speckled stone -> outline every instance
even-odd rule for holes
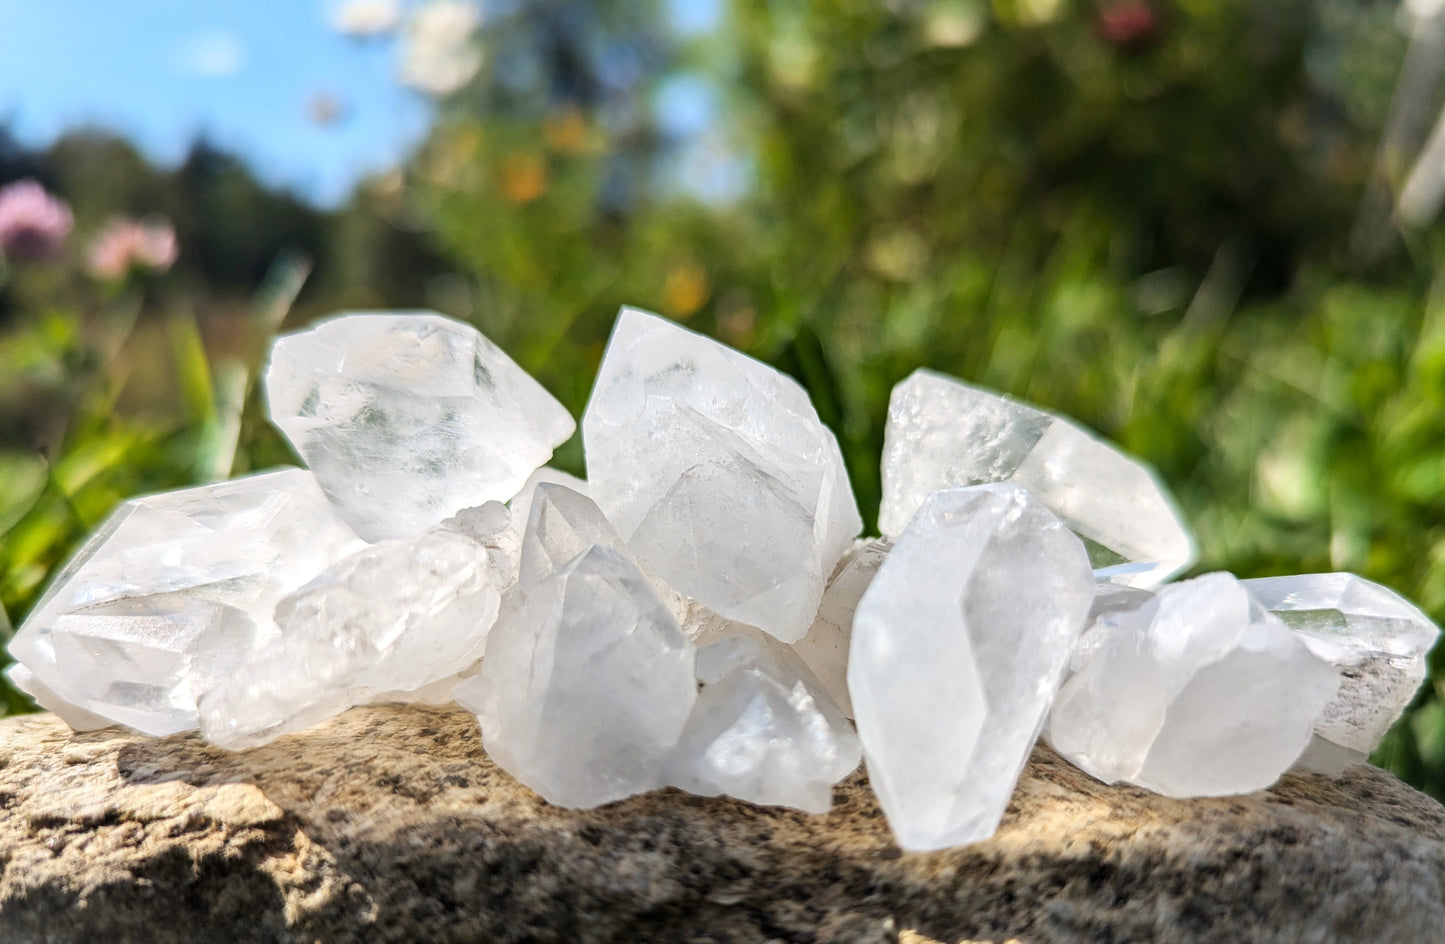
[[[1438,942],[1445,923],[1445,808],[1376,768],[1356,768],[1338,782],[1319,775],[1290,776],[1270,791],[1222,800],[1170,800],[1127,786],[1103,786],[1039,746],[995,837],[946,853],[900,854],[861,772],[842,782],[826,817],[663,791],[583,812],[550,807],[491,763],[482,751],[474,717],[458,708],[370,706],[248,752],[231,754],[184,734],[154,741],[114,728],[76,735],[50,714],[0,721],[0,941],[10,942],[565,942],[1021,942]]]

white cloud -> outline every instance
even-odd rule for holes
[[[182,73],[199,77],[214,78],[225,77],[237,74],[246,66],[246,46],[236,33],[220,29],[212,29],[194,34],[184,40],[178,52],[177,67]]]
[[[396,29],[401,20],[402,10],[399,0],[340,0],[332,6],[331,17],[332,28],[341,34],[358,38],[367,38],[387,35]]]

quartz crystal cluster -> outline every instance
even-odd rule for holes
[[[553,804],[588,808],[663,786],[822,813],[836,784],[862,759],[900,846],[925,851],[986,839],[997,827],[1038,737],[1092,775],[1182,797],[1241,793],[1269,785],[1294,764],[1333,770],[1363,760],[1413,697],[1439,629],[1415,606],[1350,573],[1242,580],[1222,572],[1170,583],[1194,561],[1194,540],[1153,471],[1069,420],[940,374],[920,370],[894,388],[885,437],[880,537],[865,538],[840,448],[797,383],[759,362],[644,311],[621,311],[581,424],[588,479],[543,466],[576,425],[564,407],[477,330],[426,311],[345,314],[276,341],[265,381],[271,417],[308,466],[130,500],[113,513],[56,577],[9,644],[11,680],[78,729],[120,723],[156,736],[192,729],[225,748],[251,748],[368,701],[456,701],[477,715],[485,747],[496,762]]]

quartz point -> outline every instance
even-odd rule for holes
[[[528,513],[521,545],[519,570],[517,580],[517,596],[523,596],[535,585],[593,546],[610,547],[639,569],[672,615],[681,622],[697,606],[643,567],[622,541],[616,530],[590,498],[565,484],[542,482],[534,489],[524,506]]]
[[[890,399],[882,466],[883,495],[878,524],[884,536],[897,535],[926,496],[940,488],[1006,481],[1025,486],[1084,540],[1099,578],[1137,587],[1155,587],[1194,563],[1196,552],[1194,541],[1165,489],[1150,468],[1068,420],[942,374],[920,369],[895,387]]]
[[[727,618],[758,627],[788,643],[801,638],[812,624],[827,578],[862,526],[836,438],[821,423],[803,388],[785,375],[732,349],[645,312],[625,307],[618,317],[582,424],[591,494],[642,563],[671,586]]]
[[[1083,543],[1051,512],[1019,485],[998,484],[940,490],[926,498],[883,562],[856,608],[848,669],[848,687],[872,785],[900,846],[909,850],[932,850],[981,840],[993,835],[1035,742],[1094,595],[1094,582]]]
[[[381,541],[343,559],[278,603],[274,612],[281,638],[247,665],[241,666],[199,700],[201,733],[212,743],[231,749],[256,746],[327,719],[355,705],[382,700],[435,700],[437,694],[427,689],[470,668],[483,656],[487,635],[498,615],[502,593],[513,583],[518,542],[507,508],[495,502],[467,510],[412,539]]]
[[[734,635],[700,647],[696,656],[696,673],[701,689],[674,756],[670,783],[697,795],[727,795],[758,804],[790,806],[817,814],[829,810],[833,785],[858,767],[862,752],[852,727],[805,666],[784,645],[761,633]]]
[[[825,590],[815,621],[805,636],[793,645],[794,652],[813,673],[828,694],[848,718],[854,717],[847,687],[847,667],[853,620],[858,603],[886,556],[891,545],[886,539],[857,540],[838,565]]]
[[[1428,671],[1426,659],[1441,630],[1419,609],[1386,587],[1349,573],[1328,573],[1243,580],[1243,585],[1252,596],[1287,624],[1313,653],[1337,668],[1341,681],[1339,691],[1317,722],[1314,730],[1323,739],[1362,756],[1370,753],[1412,700]]]
[[[271,614],[277,601],[340,558],[364,545],[326,499],[311,472],[291,469],[133,499],[117,508],[59,573],[10,644],[9,651],[24,668],[11,676],[46,707],[87,724],[96,717],[160,737],[197,726],[196,699],[278,635]]]
[[[369,541],[414,536],[464,508],[510,499],[576,427],[565,408],[495,345],[470,326],[430,312],[346,313],[276,340],[265,377],[270,417],[299,453],[360,535]]]
[[[1253,598],[1232,574],[1215,573],[1164,587],[1155,594],[1114,595],[1095,604],[1092,620],[1075,652],[1074,670],[1059,691],[1050,720],[1050,742],[1067,759],[1104,782],[1126,781],[1174,797],[1240,794],[1268,787],[1295,762],[1309,743],[1314,722],[1338,686],[1334,671]]]
[[[697,698],[693,647],[637,566],[613,549],[594,545],[536,584],[493,628],[479,673],[455,687],[457,701],[478,714],[486,752],[504,769],[553,804],[586,809],[666,785],[673,753]]]
[[[584,496],[590,495],[585,480],[549,466],[543,466],[535,471],[511,500],[507,504],[518,529],[523,529],[530,518],[530,509],[538,485],[562,485]]]

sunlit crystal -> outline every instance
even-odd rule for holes
[[[478,714],[486,752],[502,767],[553,804],[571,807],[591,807],[665,785],[672,754],[697,698],[693,647],[639,570],[624,557],[607,547],[593,547],[529,589],[516,611],[507,613],[492,630],[479,675],[456,686],[456,699]]]
[[[514,523],[519,531],[524,529],[530,516],[530,509],[536,489],[540,485],[561,485],[584,496],[589,494],[585,480],[549,466],[543,466],[532,473],[522,487],[508,503]]]
[[[759,627],[785,641],[799,640],[812,624],[827,577],[862,526],[835,438],[820,422],[805,392],[795,381],[746,356],[660,318],[626,308],[618,317],[583,423],[590,493],[645,566],[679,591],[728,618]]]
[[[1337,668],[1341,679],[1340,689],[1314,727],[1322,738],[1363,755],[1370,753],[1412,700],[1428,670],[1426,657],[1438,638],[1440,629],[1419,609],[1389,589],[1350,573],[1328,573],[1247,580],[1242,583],[1249,593],[1293,630],[1313,653]]]
[[[883,540],[857,541],[839,563],[826,588],[814,623],[806,635],[793,646],[795,653],[807,666],[847,717],[853,717],[847,686],[847,666],[854,614],[859,601],[885,558],[891,545]]]
[[[567,410],[489,340],[469,326],[426,311],[342,315],[276,341],[265,380],[271,418],[291,442],[354,527],[367,540],[413,536],[462,509],[511,498],[576,427]]]
[[[1191,564],[1195,556],[1194,542],[1167,493],[1149,468],[1068,420],[940,374],[920,369],[895,387],[890,402],[882,466],[883,494],[878,526],[884,535],[898,535],[926,496],[939,488],[994,482],[1022,484],[1087,542],[1091,561],[1102,579],[1140,587],[1155,587]]]
[[[380,542],[345,558],[278,603],[274,614],[281,637],[250,663],[238,666],[200,700],[201,731],[209,741],[230,748],[253,746],[316,723],[357,704],[419,692],[474,665],[484,654],[487,635],[498,615],[501,595],[514,581],[517,539],[507,510],[496,502],[468,511],[412,539]]]
[[[1310,739],[1313,723],[1337,686],[1333,671],[1249,595],[1234,576],[1218,573],[1163,587],[1157,594],[1114,597],[1111,606],[1095,607],[1095,618],[1079,642],[1074,672],[1060,689],[1050,720],[1051,744],[1072,762],[1106,782],[1126,780],[1171,796],[1227,795],[1269,787],[1298,758]]]
[[[525,506],[528,513],[527,521],[517,521],[526,529],[521,543],[517,596],[525,595],[531,588],[563,567],[580,554],[595,546],[609,547],[639,569],[672,615],[680,621],[687,616],[693,604],[643,567],[623,542],[615,529],[589,497],[565,485],[544,482],[537,485]]]
[[[872,784],[899,844],[908,850],[935,849],[985,839],[994,832],[1039,731],[1095,592],[1084,545],[1047,509],[1017,485],[992,485],[944,490],[927,497],[880,567],[855,611],[847,682]]]
[[[280,598],[362,544],[324,497],[311,472],[287,470],[129,500],[109,517],[54,580],[8,648],[35,680],[31,688],[47,708],[58,698],[83,711],[159,736],[196,726],[196,699],[277,635],[271,611]]]
[[[724,794],[759,804],[790,806],[816,813],[826,812],[831,804],[832,786],[857,767],[862,755],[854,730],[806,667],[781,644],[762,633],[737,635],[705,645],[697,651],[696,674],[702,688],[676,750],[670,780],[676,786],[701,795]]]

